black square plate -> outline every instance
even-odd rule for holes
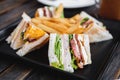
[[[112,59],[112,55],[113,56],[118,44],[119,40],[120,25],[119,22],[115,21],[99,19],[101,21],[107,26],[107,28],[113,36],[114,38],[114,39],[106,41],[90,44],[91,50],[92,64],[90,65],[85,66],[84,69],[78,69],[73,73],[71,73],[59,70],[55,68],[49,66],[48,56],[47,52],[48,54],[48,44],[47,44],[43,47],[37,50],[31,52],[25,56],[24,57],[20,57],[14,53],[16,52],[11,48],[10,49],[10,45],[5,41],[5,39],[12,31],[16,26],[17,25],[13,26],[11,25],[7,27],[0,30],[0,54],[4,54],[24,60],[30,62],[35,65],[41,66],[46,69],[47,68],[53,71],[53,73],[60,73],[66,75],[77,77],[77,78],[85,80],[90,80],[88,79],[93,80],[91,79],[95,80],[103,73],[109,63],[110,59]]]

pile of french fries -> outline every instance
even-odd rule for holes
[[[72,34],[74,33],[79,34],[83,33],[87,30],[88,30],[89,27],[85,28],[83,28],[80,24],[80,16],[81,15],[77,14],[74,16],[70,18],[60,18],[60,16],[63,11],[63,6],[61,3],[57,9],[57,11],[56,11],[54,16],[50,18],[46,17],[39,17],[37,13],[37,11],[34,18],[32,18],[31,22],[32,20],[32,24],[33,23],[37,26],[39,27],[48,33],[56,33],[61,34],[65,33]]]

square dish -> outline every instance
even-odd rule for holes
[[[49,66],[48,60],[48,56],[47,52],[48,48],[48,44],[45,45],[45,46],[38,50],[33,51],[29,54],[23,57],[19,57],[19,56],[15,54],[15,51],[11,49],[9,45],[6,43],[4,39],[8,36],[15,27],[16,26],[11,26],[11,25],[8,27],[1,30],[0,31],[0,53],[2,54],[11,55],[17,58],[19,58],[30,62],[34,64],[38,64],[36,65],[41,66],[51,69],[56,72],[64,73],[65,75],[70,74],[68,75],[72,75],[81,79],[82,78],[86,80],[92,79],[94,79],[92,78],[97,79],[97,78],[105,69],[105,68],[109,62],[108,62],[111,57],[114,53],[113,53],[115,50],[116,49],[119,38],[119,35],[118,34],[120,30],[116,25],[115,27],[112,25],[118,24],[115,22],[113,22],[105,20],[105,21],[102,22],[104,23],[109,27],[107,27],[110,31],[112,34],[114,38],[113,40],[110,40],[97,43],[94,43],[90,45],[91,47],[92,63],[91,65],[85,66],[85,68],[83,69],[79,69],[74,72],[75,73],[70,73],[63,71],[57,69]]]

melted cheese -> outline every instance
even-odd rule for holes
[[[39,28],[33,25],[29,25],[29,26],[26,30],[24,34],[24,39],[37,39],[41,37],[45,34],[45,32]]]

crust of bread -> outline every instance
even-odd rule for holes
[[[97,24],[100,26],[103,26],[103,23],[99,21],[85,12],[83,10],[80,14],[81,17],[83,18],[87,17],[92,20]]]
[[[59,62],[57,57],[54,53],[55,51],[53,43],[54,44],[55,44],[56,38],[56,34],[52,33],[53,34],[50,34],[49,42],[48,55],[50,65],[51,67],[51,63],[54,62]]]
[[[108,32],[110,31],[108,31],[103,27],[97,26],[99,25],[94,24],[89,30],[84,33],[87,34],[89,37],[90,43],[98,42],[108,40],[113,39],[112,35]]]
[[[87,61],[85,65],[90,64],[92,63],[91,59],[91,55],[90,48],[89,36],[85,34],[81,34],[85,36],[83,36],[84,46],[85,50],[87,54]]]
[[[15,36],[14,37],[11,42],[11,45],[10,45],[14,50],[18,49],[23,46],[24,42],[21,38],[21,32],[26,28],[28,23],[25,21],[23,21],[23,23],[21,25],[17,26],[21,28],[17,30],[19,31],[17,31]]]
[[[37,47],[38,49],[38,45],[40,47],[48,41],[49,36],[50,35],[46,34],[45,35],[38,39],[38,40],[31,42],[26,42],[21,49],[19,49],[16,53],[17,55],[22,56],[26,55],[27,53],[36,49]]]
[[[20,23],[14,30],[8,38],[6,39],[7,43],[9,43],[11,47],[12,48],[15,50],[21,47],[22,47],[23,43],[24,43],[22,39],[21,41],[21,36],[20,35],[24,28],[27,24],[27,22],[26,21],[22,19]],[[11,43],[12,44],[10,44],[10,43]]]
[[[21,38],[21,32],[27,27],[28,23],[31,19],[26,13],[23,13],[22,16],[23,18],[16,28],[14,30],[6,40],[8,44],[9,43],[11,47],[12,48],[15,50],[18,49],[23,46],[24,42]],[[11,43],[12,44],[10,44],[10,43]]]
[[[74,72],[73,68],[71,64],[71,55],[69,49],[69,43],[68,34],[62,34],[64,35],[60,35],[61,39],[61,60],[63,61],[61,61],[64,66],[64,70],[70,72]],[[59,62],[59,61],[56,55],[55,56],[55,51],[54,46],[55,48],[54,44],[55,46],[56,36],[58,34],[54,33],[51,33],[50,36],[49,44],[48,55],[50,65],[51,67],[51,63],[56,62],[60,63]]]

